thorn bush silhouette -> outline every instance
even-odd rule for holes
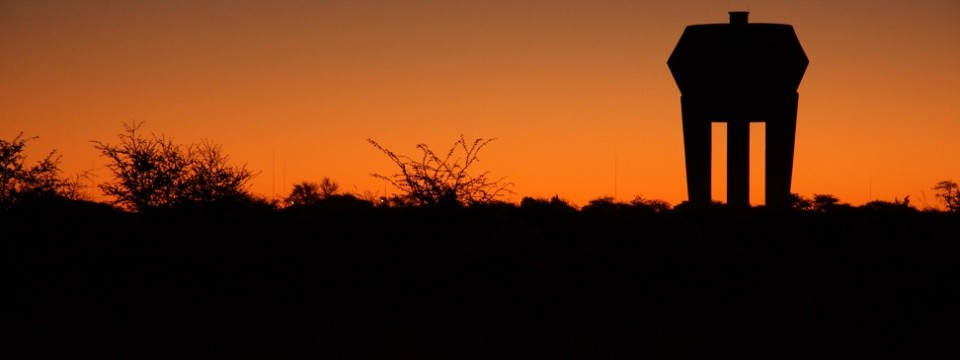
[[[197,144],[181,145],[166,137],[154,135],[150,138],[142,137],[138,131],[144,122],[123,123],[124,131],[119,134],[120,143],[115,145],[99,141],[92,141],[96,149],[110,161],[107,165],[116,180],[99,186],[106,195],[114,197],[113,204],[128,210],[140,211],[148,209],[211,205],[215,203],[238,202],[249,203],[253,198],[246,188],[254,174],[244,166],[231,166],[227,164],[228,158],[223,152],[221,146],[205,140]]]
[[[64,198],[74,200],[84,200],[82,180],[87,174],[81,174],[73,178],[62,178],[59,166],[60,156],[53,150],[35,164],[31,166],[26,163],[26,156],[24,152],[27,142],[37,137],[24,138],[22,132],[9,141],[0,139],[0,209],[8,209],[31,199],[42,198]]]
[[[366,140],[377,149],[383,152],[399,169],[398,173],[388,176],[376,173],[371,176],[385,180],[401,191],[398,201],[402,204],[428,207],[433,206],[457,206],[481,204],[493,202],[513,193],[510,189],[512,183],[504,182],[504,177],[493,181],[489,177],[489,171],[474,175],[469,172],[470,168],[479,161],[478,154],[486,145],[495,140],[479,138],[468,144],[462,134],[445,155],[440,156],[423,143],[415,146],[423,153],[419,160],[395,153],[371,139]]]
[[[284,206],[306,206],[315,205],[325,199],[338,194],[339,188],[339,184],[326,176],[319,183],[315,182],[305,181],[295,185],[288,196],[284,200]]]

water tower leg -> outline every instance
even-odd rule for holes
[[[785,98],[782,105],[778,107],[777,112],[767,120],[766,128],[766,205],[771,208],[784,208],[789,206],[791,190],[792,169],[793,165],[798,101],[798,94],[794,93]]]
[[[727,124],[727,202],[729,206],[745,208],[749,206],[749,143],[750,137],[749,133],[750,125],[748,121],[741,119],[731,119]]]
[[[712,201],[711,196],[711,148],[712,144],[711,133],[711,123],[700,110],[701,106],[685,97],[681,97],[682,109],[684,146],[688,193],[689,203],[701,206],[709,205]]]

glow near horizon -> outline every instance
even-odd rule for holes
[[[40,138],[30,143],[31,160],[57,148],[67,175],[96,166],[100,182],[106,173],[89,140],[114,141],[123,121],[145,121],[144,128],[188,144],[206,138],[222,145],[233,161],[260,172],[251,190],[267,196],[287,193],[293,183],[331,177],[347,191],[383,191],[383,184],[368,174],[392,172],[390,161],[364,141],[369,137],[399,153],[414,155],[417,142],[444,150],[462,133],[468,138],[498,138],[481,155],[480,168],[515,183],[516,198],[558,196],[580,206],[597,197],[617,195],[623,201],[636,195],[678,203],[686,198],[678,92],[665,62],[686,25],[726,22],[728,10],[749,10],[751,21],[793,24],[811,62],[801,85],[793,191],[805,195],[828,193],[852,204],[910,196],[917,206],[938,206],[931,189],[937,181],[960,178],[960,98],[960,4],[952,1],[901,1],[743,2],[691,1],[659,2],[615,1],[593,2],[498,1],[467,3],[421,1],[405,4],[369,1],[343,3],[237,2],[225,7],[212,2],[27,2],[0,3],[0,114],[0,136],[8,140],[19,132]]]

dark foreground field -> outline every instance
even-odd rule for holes
[[[960,291],[960,222],[955,215],[931,212],[856,209],[834,213],[748,213],[673,211],[657,214],[613,209],[584,212],[551,206],[440,210],[374,208],[370,209],[220,212],[186,211],[138,215],[114,212],[87,204],[5,213],[0,221],[3,257],[0,323],[10,331],[3,339],[3,350],[25,358],[208,359],[212,358],[547,359],[687,359],[894,358],[911,359],[956,358],[960,329],[956,316]]]

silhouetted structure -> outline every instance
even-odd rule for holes
[[[798,101],[798,86],[809,62],[791,25],[782,24],[748,23],[748,12],[730,12],[730,23],[691,25],[686,28],[668,61],[668,65],[681,92],[683,130],[689,201],[695,204],[711,204],[711,122],[726,122],[728,127],[728,155],[727,193],[728,205],[749,207],[749,122],[766,121],[766,206],[780,207],[788,204],[790,194]]]

